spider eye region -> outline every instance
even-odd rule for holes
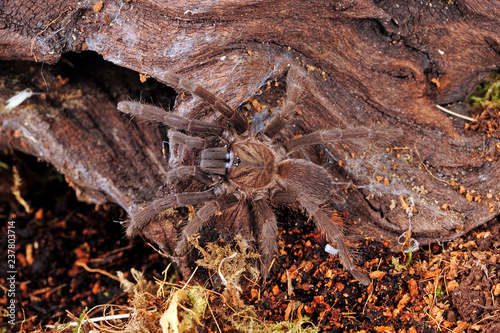
[[[267,187],[272,182],[275,165],[275,154],[264,144],[256,142],[241,142],[233,145],[230,152],[230,161],[228,171],[228,179],[238,186],[248,189],[259,189]]]

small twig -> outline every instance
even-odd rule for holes
[[[212,316],[217,327],[219,331],[219,333],[222,333],[222,331],[218,323],[214,313],[210,305],[210,302],[207,303],[207,304]]]
[[[500,268],[500,265],[488,260],[484,259],[481,260],[483,261],[490,265],[494,266],[498,268]]]
[[[500,310],[500,307],[498,306],[485,306],[477,303],[471,302],[470,303],[471,305],[479,307],[486,310]]]
[[[11,189],[12,193],[18,202],[22,205],[26,212],[26,213],[30,213],[31,209],[29,205],[24,199],[21,195],[20,186],[22,182],[22,180],[16,166],[14,166],[13,169],[13,183],[14,183]]]
[[[236,252],[230,256],[221,260],[221,261],[218,268],[218,273],[221,279],[223,284],[226,286],[228,285],[228,282],[224,277],[221,272],[221,267],[224,261],[228,259],[234,258],[237,254]]]
[[[93,273],[99,273],[115,280],[120,281],[120,279],[110,273],[100,269],[96,269],[88,267],[85,263],[81,262],[76,262],[75,264],[82,267],[86,270]]]
[[[99,317],[86,319],[81,322],[96,322],[112,320],[119,319],[125,319],[130,317],[130,313],[126,313],[128,314],[120,314],[116,315],[106,316]],[[69,326],[77,326],[78,324],[78,322],[71,322],[70,321]]]
[[[428,167],[424,162],[419,153],[415,143],[414,144],[415,151],[417,155],[420,160],[420,163],[429,174],[431,177],[435,179],[448,185],[450,185],[450,183],[448,181],[441,179],[436,176],[430,171]]]
[[[187,287],[189,283],[195,274],[199,266],[195,266],[197,267],[193,270],[193,272],[189,278],[181,289],[181,290],[186,288],[186,285]]]
[[[371,290],[372,289],[366,300],[365,304],[364,304],[362,313],[364,316],[366,308],[371,297],[375,291],[375,287],[374,285],[375,281],[373,281]],[[379,260],[377,267],[377,270],[379,270],[382,263],[383,262]]]
[[[463,115],[457,113],[447,109],[441,106],[436,104],[435,106],[439,109],[447,113],[455,116],[469,121],[476,122],[477,120],[473,118]]]
[[[292,282],[288,269],[286,271],[287,278],[287,282],[288,296],[291,297],[294,293],[293,289]]]
[[[42,34],[53,24],[59,20],[62,16],[64,14],[70,10],[68,9],[65,10],[59,14],[59,16],[46,25],[44,29],[35,35],[35,36],[32,40],[30,49],[30,53],[34,58],[35,62],[37,62],[38,61],[35,54],[34,53],[34,45],[37,38]]]
[[[185,311],[191,313],[191,314],[196,322],[199,326],[203,326],[203,325],[200,320],[198,316],[193,310],[186,307],[179,303],[176,305]]]
[[[48,292],[53,293],[58,290],[63,288],[68,285],[67,284],[63,284],[58,286],[54,288],[52,288],[48,287],[37,290],[29,294],[29,296],[33,296],[44,293]]]
[[[110,256],[116,253],[118,253],[128,249],[130,249],[134,246],[131,244],[130,245],[120,248],[115,249],[106,253],[102,254],[100,257],[96,258],[89,259],[89,263],[98,263],[103,261]]]

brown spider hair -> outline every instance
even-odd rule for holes
[[[169,126],[169,146],[180,145],[201,153],[198,165],[172,165],[168,175],[170,181],[190,176],[205,185],[204,191],[172,193],[148,203],[143,209],[133,214],[126,234],[133,236],[139,233],[164,210],[178,206],[204,204],[184,227],[176,249],[177,255],[185,254],[189,248],[187,238],[203,229],[215,214],[244,201],[252,208],[254,218],[258,226],[256,235],[261,255],[261,271],[265,279],[273,257],[278,250],[277,235],[277,219],[271,207],[271,202],[296,203],[303,208],[329,240],[335,242],[344,267],[363,284],[368,285],[370,281],[366,274],[356,268],[346,245],[341,227],[332,221],[321,207],[332,197],[332,189],[346,185],[342,183],[336,183],[324,167],[303,159],[290,158],[290,154],[298,149],[316,144],[325,144],[342,140],[364,140],[379,136],[392,139],[401,135],[401,131],[391,129],[375,130],[363,128],[329,129],[315,132],[280,143],[276,137],[292,118],[302,90],[301,80],[307,74],[299,66],[290,66],[287,76],[287,96],[280,113],[263,129],[255,133],[248,126],[243,116],[214,94],[175,73],[167,73],[161,78],[167,83],[198,96],[210,104],[212,108],[223,115],[225,125],[186,118],[150,105],[127,101],[118,103],[118,110],[148,120]]]

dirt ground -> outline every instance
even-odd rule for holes
[[[281,251],[273,266],[270,280],[264,285],[252,276],[252,258],[249,254],[242,257],[248,263],[234,285],[220,283],[222,261],[216,274],[205,261],[205,270],[210,277],[201,288],[203,295],[207,295],[207,303],[186,331],[210,332],[245,331],[259,331],[312,332],[318,330],[328,332],[500,332],[500,278],[498,274],[500,263],[500,220],[496,219],[465,236],[446,243],[430,245],[411,254],[388,253],[388,243],[367,239],[351,246],[356,249],[358,262],[369,272],[373,282],[367,287],[361,286],[344,271],[337,257],[326,253],[324,240],[300,212],[278,207],[280,213]],[[127,330],[162,332],[160,321],[162,314],[172,309],[173,294],[178,302],[179,325],[187,320],[187,314],[195,312],[195,302],[179,294],[189,277],[182,277],[170,266],[166,277],[162,275],[169,262],[140,238],[132,241],[125,238],[122,226],[118,222],[125,218],[124,211],[113,205],[97,207],[78,202],[62,176],[49,166],[39,163],[33,158],[15,153],[1,156],[0,189],[0,214],[4,220],[14,221],[16,236],[16,325],[9,325],[7,316],[2,317],[0,332],[56,331],[57,323],[75,322],[83,311],[88,319],[104,314],[132,313],[147,320],[148,325],[129,326]],[[156,286],[148,295],[145,288],[141,294],[123,291],[117,278],[117,271],[122,271],[126,279],[134,282],[130,268],[143,272],[145,281],[166,281],[175,293],[159,294]],[[115,331],[125,330],[128,319],[111,322]],[[0,299],[3,314],[9,300],[5,292]],[[99,329],[110,328],[110,322],[95,324]],[[196,284],[190,284],[186,292],[191,293],[198,290]],[[92,325],[84,324],[80,331],[90,332]],[[7,240],[2,236],[0,248],[7,249]],[[8,284],[3,274],[0,282],[4,289]],[[2,260],[0,270],[7,271],[6,262]],[[7,225],[3,223],[1,233],[7,235]],[[235,268],[239,263],[227,261]],[[241,253],[250,253],[240,246]],[[69,332],[75,328],[65,328]]]

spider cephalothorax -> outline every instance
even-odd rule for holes
[[[401,134],[398,130],[386,130],[377,131],[366,128],[331,129],[312,133],[280,143],[275,138],[293,116],[302,88],[300,82],[305,72],[298,67],[291,66],[287,75],[287,96],[281,111],[263,130],[253,134],[242,116],[222,100],[201,87],[173,73],[165,74],[162,78],[166,82],[200,97],[225,117],[225,125],[186,118],[164,111],[160,108],[130,101],[119,102],[118,109],[123,112],[134,115],[146,120],[162,123],[169,126],[169,145],[181,145],[200,152],[199,165],[182,165],[172,166],[168,176],[171,181],[186,177],[192,177],[205,184],[206,189],[199,192],[189,192],[173,193],[149,203],[131,219],[127,234],[133,236],[139,233],[162,212],[173,207],[205,203],[185,226],[176,249],[177,254],[186,253],[188,246],[187,237],[200,231],[216,213],[231,207],[244,200],[252,207],[254,219],[258,225],[256,238],[258,242],[264,278],[274,255],[278,251],[277,234],[277,220],[271,208],[270,201],[299,204],[315,222],[328,239],[335,242],[344,266],[362,283],[366,285],[370,283],[369,277],[356,268],[345,244],[341,227],[332,222],[321,207],[332,195],[332,191],[342,183],[336,183],[325,168],[306,160],[290,158],[290,154],[300,148],[316,144],[324,144],[341,140],[366,139],[377,135],[391,138]]]
[[[230,181],[238,186],[248,189],[262,189],[267,187],[272,183],[275,172],[276,158],[273,152],[264,144],[251,141],[245,141],[232,145],[230,155],[230,159],[227,176]]]

